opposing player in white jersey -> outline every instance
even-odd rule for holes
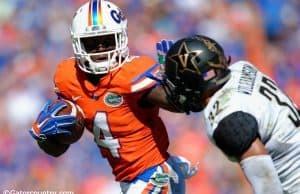
[[[216,144],[227,156],[230,160],[238,162],[251,185],[255,194],[300,194],[300,118],[296,105],[279,89],[274,81],[256,69],[254,65],[246,61],[240,61],[229,66],[230,60],[226,59],[222,47],[213,39],[200,35],[180,39],[171,47],[166,56],[164,85],[168,93],[169,99],[177,108],[186,112],[196,112],[203,111],[207,127],[207,133],[212,142]]]

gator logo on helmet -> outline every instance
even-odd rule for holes
[[[123,98],[122,96],[118,94],[112,93],[108,92],[110,93],[105,94],[104,99],[104,103],[108,106],[115,107],[120,106],[123,102]]]

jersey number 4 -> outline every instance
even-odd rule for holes
[[[290,110],[290,115],[289,113],[288,117],[296,127],[299,127],[300,125],[300,119],[297,110],[294,105],[292,101],[287,97],[285,99],[287,100],[281,100],[285,97],[282,97],[282,99],[279,97],[283,96],[279,89],[274,82],[266,77],[263,77],[262,80],[262,84],[260,88],[259,87],[259,92],[264,96],[271,101],[274,100],[281,106],[285,106],[286,107]]]
[[[111,134],[106,112],[97,112],[95,116],[94,123],[93,131],[96,143],[100,146],[104,148],[109,149],[110,152],[114,158],[119,158],[120,156],[118,150],[120,147],[120,145],[118,139],[113,138],[112,134]]]

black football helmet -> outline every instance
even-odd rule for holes
[[[169,50],[166,55],[164,73],[163,85],[167,94],[167,96],[170,102],[181,111],[188,113],[191,111],[196,112],[202,111],[204,108],[204,100],[210,92],[215,90],[220,87],[228,81],[230,77],[230,71],[228,68],[230,61],[230,57],[226,59],[222,47],[214,40],[208,37],[201,35],[195,35],[193,36],[184,38],[177,41]]]

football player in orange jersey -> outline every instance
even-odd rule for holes
[[[108,160],[116,180],[120,182],[122,193],[126,194],[167,193],[180,194],[185,192],[185,179],[195,174],[198,168],[191,168],[189,162],[181,157],[171,156],[167,151],[169,143],[167,132],[162,120],[158,115],[160,106],[170,111],[179,112],[169,103],[164,90],[156,81],[146,77],[159,72],[160,66],[152,58],[144,56],[129,56],[127,32],[127,20],[119,8],[111,2],[98,0],[91,0],[79,8],[74,17],[71,28],[72,41],[75,57],[62,61],[58,66],[54,76],[55,90],[58,96],[72,101],[80,106],[85,116],[86,127],[94,136],[95,141],[100,149],[102,156]],[[55,134],[70,133],[64,128],[74,124],[74,117],[69,115],[61,116],[54,115],[65,106],[61,102],[55,106],[49,107],[49,103],[44,107],[37,120],[38,126],[30,130],[31,135],[36,139],[41,149],[53,156],[58,156],[64,153],[70,146],[55,142]],[[171,41],[162,41],[157,47],[160,54],[164,54],[170,45]]]

